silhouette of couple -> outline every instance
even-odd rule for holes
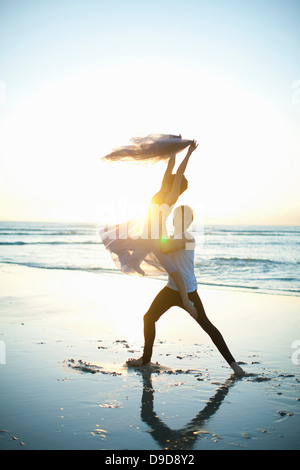
[[[193,211],[189,206],[183,205],[176,207],[173,212],[173,219],[174,231],[173,236],[169,237],[166,222],[180,196],[188,188],[188,182],[184,175],[189,159],[198,146],[196,141],[183,141],[181,136],[149,136],[148,138],[136,140],[137,148],[131,146],[118,151],[124,161],[130,152],[133,159],[138,157],[138,161],[150,159],[168,159],[167,169],[164,174],[159,191],[153,196],[144,225],[140,228],[134,220],[115,226],[107,227],[100,232],[103,243],[110,253],[114,261],[121,271],[127,274],[132,274],[144,276],[167,273],[168,279],[166,286],[158,293],[144,316],[144,348],[142,356],[137,359],[128,359],[127,364],[131,367],[136,367],[148,364],[151,360],[155,336],[155,324],[164,313],[173,306],[178,306],[188,312],[210,337],[217,348],[236,376],[243,376],[244,372],[232,355],[220,331],[211,323],[206,314],[201,300],[197,291],[197,282],[194,271],[194,262],[195,240],[188,230],[193,220]],[[175,165],[176,153],[183,150],[184,146],[188,148],[187,154],[179,166],[175,174],[172,173]],[[116,160],[116,150],[112,154]],[[109,155],[104,158],[109,160]]]

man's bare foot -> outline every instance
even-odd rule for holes
[[[142,357],[138,359],[131,358],[133,359],[128,359],[126,362],[129,367],[132,367],[139,366],[143,365],[143,359]]]
[[[237,362],[232,362],[230,365],[234,372],[236,376],[241,377],[246,374],[245,373],[244,370],[239,366]]]

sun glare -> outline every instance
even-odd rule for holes
[[[241,215],[259,205],[262,194],[273,195],[275,178],[284,170],[289,152],[290,129],[280,116],[260,99],[236,84],[219,79],[207,72],[196,68],[188,70],[175,66],[109,66],[103,69],[71,74],[44,85],[7,117],[4,123],[3,148],[6,164],[2,178],[8,194],[19,200],[18,217],[22,219],[22,213],[30,203],[36,208],[36,214],[45,218],[95,220],[113,212],[122,219],[141,216],[151,196],[158,189],[165,167],[165,163],[144,167],[128,164],[106,164],[100,158],[118,145],[128,144],[131,136],[152,133],[180,133],[185,137],[198,139],[199,147],[187,170],[190,198],[196,206],[205,204],[205,213],[217,219]],[[189,88],[181,88],[182,79],[189,72]]]

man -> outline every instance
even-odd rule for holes
[[[197,282],[194,270],[194,252],[195,242],[190,233],[186,232],[193,220],[193,214],[192,209],[188,206],[179,206],[174,211],[173,221],[174,227],[174,235],[172,239],[162,239],[160,243],[161,251],[169,256],[183,279],[188,299],[192,302],[196,310],[196,315],[191,315],[210,337],[223,357],[233,370],[236,375],[240,376],[244,375],[244,371],[237,363],[228,348],[220,332],[210,321],[207,317],[200,298],[197,291]],[[167,310],[173,306],[178,306],[186,310],[182,299],[182,295],[179,291],[173,277],[169,274],[167,285],[158,293],[144,317],[144,351],[142,356],[138,359],[129,359],[127,362],[128,366],[139,366],[148,364],[151,360],[153,347],[155,336],[155,323]]]

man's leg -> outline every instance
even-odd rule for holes
[[[210,337],[217,348],[229,365],[233,362],[236,362],[229,350],[220,331],[212,324],[206,315],[203,305],[197,291],[195,291],[188,294],[190,299],[194,304],[196,308],[198,313],[197,322]]]
[[[161,290],[152,303],[148,311],[144,316],[144,338],[145,340],[143,358],[143,364],[147,364],[151,359],[156,330],[155,325],[156,321],[170,308],[176,304],[176,298],[178,294],[177,292],[167,287]]]
[[[156,321],[171,307],[176,304],[176,301],[178,294],[177,292],[167,287],[165,287],[159,292],[153,301],[148,311],[144,316],[144,350],[142,358],[129,360],[127,363],[132,366],[144,365],[150,362],[152,355],[153,346],[154,342],[156,329],[155,326]]]

